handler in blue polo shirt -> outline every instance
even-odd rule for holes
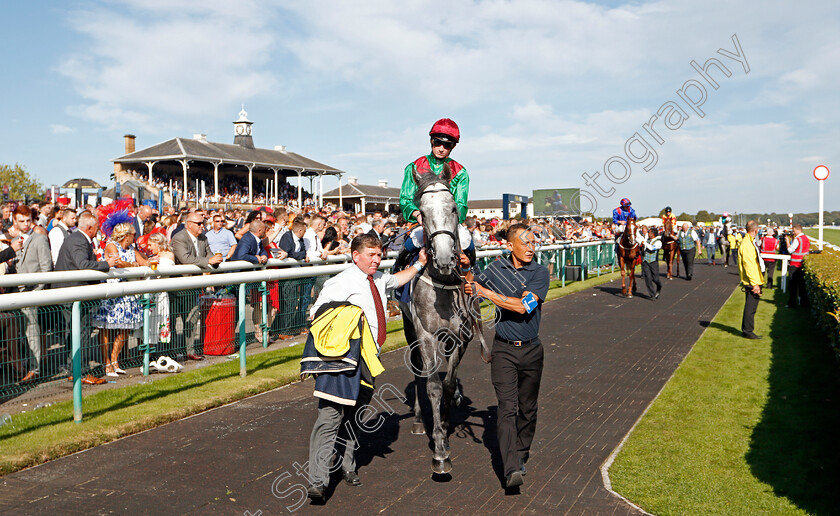
[[[537,401],[543,366],[544,351],[539,338],[541,307],[549,288],[549,273],[546,267],[533,261],[535,249],[535,236],[525,224],[513,224],[507,232],[507,246],[511,253],[510,258],[500,258],[491,263],[483,272],[476,276],[476,282],[464,285],[467,295],[477,295],[492,301],[500,312],[496,325],[491,362],[491,378],[498,401],[497,433],[507,489],[521,486],[537,421]]]

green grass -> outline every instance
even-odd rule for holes
[[[840,246],[840,229],[830,229],[824,228],[823,233],[824,241]],[[805,229],[804,232],[809,235],[813,237],[817,238],[819,234],[819,229]]]
[[[104,443],[288,384],[298,379],[303,343],[294,346],[253,355],[247,358],[248,375],[244,378],[239,377],[239,359],[221,363],[135,385],[105,390],[82,398],[84,418],[81,424],[74,423],[72,401],[60,402],[50,406],[12,416],[12,422],[0,427],[0,475],[12,472]],[[568,283],[565,289],[559,289],[559,281],[552,282],[547,301],[612,280],[618,272],[580,282]],[[402,330],[402,321],[388,322],[388,336],[383,348],[384,353],[402,347],[406,344]]]
[[[736,290],[637,426],[609,470],[614,490],[653,514],[837,514],[836,492],[840,473],[840,455],[836,436],[840,423],[840,393],[836,362],[806,311],[783,308],[787,296],[777,290],[773,298],[766,295],[756,314],[756,332],[766,336],[762,341],[750,341],[739,337],[744,294]]]

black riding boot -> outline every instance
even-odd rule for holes
[[[403,247],[400,251],[395,261],[393,272],[397,272],[403,269],[408,265],[411,255],[417,251],[410,250]]]

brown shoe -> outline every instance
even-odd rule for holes
[[[277,337],[278,339],[283,340],[287,340],[293,338],[293,336],[282,334],[278,334]]]
[[[205,359],[206,358],[202,355],[194,354],[187,354],[187,359],[189,360],[200,361]]]
[[[98,385],[106,383],[106,379],[96,377],[92,375],[88,374],[81,379],[81,383],[88,385]],[[68,380],[73,383],[73,377],[69,375]]]
[[[28,383],[34,381],[38,375],[38,372],[34,371],[30,371],[18,382],[22,384],[24,383]]]

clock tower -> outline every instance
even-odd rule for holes
[[[252,137],[252,129],[251,127],[253,123],[247,117],[247,113],[244,109],[244,105],[243,104],[242,109],[239,113],[239,118],[234,122],[234,131],[235,135],[234,139],[234,143],[246,148],[255,149]]]

